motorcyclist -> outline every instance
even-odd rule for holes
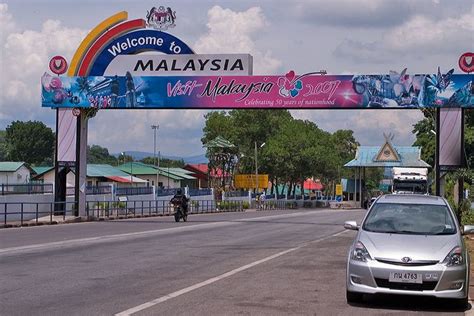
[[[188,211],[188,201],[189,199],[183,194],[181,189],[178,189],[176,194],[173,197],[171,201],[171,202],[175,201],[179,203],[183,210],[184,215],[186,216]]]

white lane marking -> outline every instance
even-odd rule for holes
[[[312,243],[316,243],[338,236],[348,231],[344,230],[337,233],[318,239],[308,242],[306,242],[296,247],[292,248],[286,250],[248,264],[235,269],[220,275],[174,292],[168,294],[150,301],[115,314],[117,316],[127,316],[136,313],[154,306],[192,291],[211,284],[223,279],[227,278],[240,272],[244,271],[253,267],[271,260],[289,253],[300,249]]]

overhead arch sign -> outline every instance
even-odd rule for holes
[[[322,75],[312,72],[297,74],[293,71],[277,75],[252,75],[252,57],[247,54],[218,54],[198,55],[182,40],[164,31],[175,26],[176,14],[173,10],[162,6],[149,10],[145,19],[128,19],[127,12],[121,12],[103,21],[84,39],[73,58],[66,76],[54,76],[45,73],[42,78],[42,106],[54,108],[80,108],[115,109],[125,108],[146,109],[178,108],[201,109],[277,108],[300,109],[338,109],[447,107],[452,108],[474,108],[473,74],[453,74],[454,70],[444,72],[438,69],[432,73],[410,75],[404,70],[399,73],[391,71],[385,74],[351,75]]]
[[[309,74],[297,75],[292,71],[278,76],[170,76],[160,77],[154,76],[134,76],[129,72],[122,76],[56,77],[43,76],[42,85],[43,107],[78,107],[82,108],[97,107],[103,109],[126,108],[154,109],[165,108],[215,109],[250,108],[316,108],[333,109],[391,108],[452,107],[465,108],[474,107],[473,87],[472,83],[473,75],[458,75],[451,72],[419,75],[396,75],[392,74],[380,75],[321,75]],[[159,66],[155,64],[151,67],[141,63],[140,68],[159,72]],[[67,92],[70,98],[57,98],[59,88]]]

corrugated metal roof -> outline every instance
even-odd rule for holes
[[[3,161],[5,162],[0,162],[0,172],[13,172],[17,170],[23,165],[26,163],[22,162],[15,162]]]
[[[188,170],[180,168],[162,168],[162,172],[167,172],[169,169],[169,172],[180,177],[184,179],[193,180],[197,178],[191,175],[193,173]]]
[[[130,175],[117,168],[107,164],[88,164],[87,167],[87,176],[90,177],[103,177],[118,176],[122,176],[126,177]]]
[[[346,167],[416,167],[430,167],[430,165],[425,162],[421,159],[421,147],[405,146],[392,146],[397,152],[401,160],[402,161],[374,161],[377,155],[380,150],[380,146],[359,146],[357,150],[356,157],[352,160],[344,165]]]
[[[32,170],[37,174],[35,175],[40,175],[49,171],[55,168],[52,166],[38,166],[36,167],[32,167]]]
[[[133,173],[135,175],[155,175],[159,172],[158,171],[154,166],[146,164],[139,162],[127,162],[127,163],[120,165],[118,168],[123,171],[129,174]]]
[[[174,180],[181,180],[185,179],[192,180],[197,178],[191,176],[192,172],[181,168],[171,168],[161,167],[159,168],[152,165],[145,164],[140,162],[129,162],[117,167],[122,171],[128,174],[139,175],[155,175],[158,173],[164,177],[168,177]]]
[[[132,176],[129,175],[125,176],[107,176],[105,177],[115,182],[128,183],[145,183],[148,181]]]

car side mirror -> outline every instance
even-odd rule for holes
[[[345,229],[354,230],[359,230],[359,226],[357,225],[356,221],[347,221],[344,223],[344,227]],[[473,228],[474,230],[474,225]]]
[[[474,234],[474,225],[464,225],[463,228],[463,235],[465,235]]]

